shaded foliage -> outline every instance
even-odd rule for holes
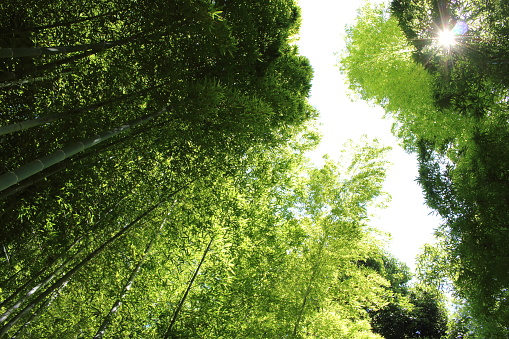
[[[382,254],[379,260],[372,258],[360,263],[375,270],[388,280],[390,284],[387,288],[391,292],[391,296],[386,305],[377,310],[368,310],[373,331],[388,339],[393,338],[443,338],[446,333],[448,319],[443,300],[443,296],[430,289],[424,282],[419,281],[419,284],[410,284],[412,276],[408,267],[390,255]]]
[[[0,125],[10,126],[0,138],[0,180],[6,187],[1,196],[0,336],[73,338],[78,337],[191,338],[262,338],[289,337],[380,338],[371,328],[367,311],[380,309],[388,299],[390,282],[377,272],[357,265],[380,247],[368,230],[368,209],[382,194],[387,149],[374,142],[351,145],[339,164],[329,160],[320,168],[311,167],[303,155],[317,143],[318,137],[310,126],[317,113],[307,102],[312,74],[311,65],[290,42],[299,25],[299,10],[294,0],[233,1],[183,0],[171,1],[103,1],[94,3],[26,0],[0,3],[0,44],[16,57],[0,60]],[[54,164],[16,170],[50,154],[57,154]],[[72,145],[85,138],[88,147],[61,155]],[[11,185],[7,180],[21,173],[27,178]],[[116,131],[100,142],[97,136],[117,126]],[[151,117],[128,129],[126,123],[142,117]],[[50,53],[52,48],[66,53]]]
[[[473,317],[474,321],[464,321],[475,333],[467,336],[502,338],[507,336],[508,325],[506,298],[508,270],[507,264],[508,250],[507,179],[507,99],[508,82],[506,58],[509,52],[507,16],[509,8],[505,2],[468,0],[456,1],[394,0],[390,6],[390,13],[368,6],[349,32],[348,54],[343,59],[343,66],[348,75],[351,86],[363,98],[382,105],[399,125],[397,131],[406,149],[417,154],[419,161],[419,182],[423,189],[429,206],[436,210],[445,223],[437,232],[443,239],[449,262],[447,275],[454,281],[457,295],[467,299],[468,316]],[[452,30],[458,22],[462,22],[466,30],[455,35],[456,43],[451,46],[439,45],[440,31]],[[427,94],[409,103],[405,100],[412,97],[403,91],[393,89],[410,81],[416,85],[416,90]],[[370,42],[369,34],[363,42],[357,36],[371,31],[383,43],[379,46]],[[408,68],[426,72],[419,82],[407,73]],[[387,71],[375,73],[376,77],[370,77],[369,71],[375,63]],[[374,46],[369,54],[362,54],[363,46]],[[389,67],[396,63],[402,65],[396,69]],[[398,42],[402,35],[407,43]],[[399,26],[399,30],[393,27],[395,21]]]

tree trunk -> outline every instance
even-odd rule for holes
[[[20,181],[25,179],[76,154],[118,134],[159,116],[166,112],[166,107],[159,111],[133,120],[116,128],[104,131],[96,135],[70,145],[55,152],[38,159],[0,176],[0,192],[16,184]]]
[[[167,329],[164,336],[165,339],[169,339],[172,334],[173,327],[178,317],[180,311],[190,291],[196,277],[204,261],[207,254],[211,247],[214,237],[212,237],[202,256],[201,260],[192,277],[188,285],[186,290],[174,312],[173,316]]]

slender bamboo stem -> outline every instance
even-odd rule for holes
[[[45,272],[49,265],[49,268],[60,259],[60,257],[52,261],[50,264],[39,271],[30,279],[17,289],[8,297],[0,303],[0,308],[6,307],[16,296],[24,290],[31,285]],[[81,241],[82,237],[81,237],[76,240],[69,246],[65,249],[64,253],[68,252]],[[35,288],[33,288],[27,293],[25,297],[32,295],[34,293],[29,293]],[[58,269],[49,276],[56,276]],[[68,260],[59,266],[61,267],[65,266],[68,262]],[[4,320],[0,318],[0,322]],[[46,280],[46,278],[42,280]],[[42,283],[38,284],[41,285]]]
[[[16,77],[15,73],[6,71],[1,71],[0,74],[0,81],[9,81],[15,79]]]
[[[150,129],[144,127],[143,129],[139,129],[135,132],[127,136],[118,139],[108,144],[105,144],[96,148],[92,154],[92,152],[86,153],[68,163],[69,159],[61,163],[57,166],[54,166],[51,171],[47,171],[40,173],[25,180],[22,185],[12,186],[1,192],[0,193],[0,200],[4,199],[10,196],[22,191],[27,188],[61,171],[78,162],[85,160],[93,155],[97,153],[122,143],[129,139],[134,137],[136,138],[142,135]],[[162,126],[163,123],[159,123],[151,126],[150,128],[152,131],[154,127]]]
[[[109,42],[103,42],[96,44],[97,47],[69,57],[53,61],[37,67],[34,70],[26,72],[25,74],[18,74],[19,79],[22,79],[28,75],[33,74],[40,73],[57,67],[62,65],[69,64],[78,60],[83,59],[87,57],[104,51],[119,45],[127,44],[135,42],[146,35],[142,33],[137,33],[127,37],[115,41]]]
[[[0,58],[8,58],[31,57],[43,55],[64,54],[76,52],[81,52],[91,50],[102,50],[116,46],[123,43],[129,41],[125,39],[120,39],[120,40],[108,42],[104,41],[98,43],[69,46],[34,47],[8,48],[0,48]],[[129,37],[130,40],[133,37]]]
[[[159,207],[162,202],[153,205],[140,215],[134,220],[119,231],[81,261],[38,296],[23,309],[0,329],[0,337],[6,334],[12,326],[13,326],[34,307],[45,299],[49,295],[69,281],[73,275],[105,249],[108,245],[112,243],[117,239],[122,236],[141,220],[145,218],[150,213]]]
[[[118,231],[115,235],[111,237],[95,250],[82,260],[32,301],[23,309],[0,329],[0,337],[4,336],[9,330],[13,326],[34,307],[42,301],[55,290],[62,287],[70,280],[73,275],[89,262],[95,258],[99,254],[109,245],[122,236],[135,226],[139,222],[145,218],[149,214],[158,208],[162,203],[175,196],[180,192],[190,186],[195,181],[199,179],[194,179],[177,189],[162,198],[164,199],[153,205],[131,222]]]
[[[0,135],[4,135],[38,126],[52,122],[57,120],[74,116],[117,102],[123,101],[133,97],[147,93],[166,84],[162,84],[160,85],[153,86],[134,92],[114,97],[107,100],[100,101],[87,106],[71,109],[61,113],[57,113],[30,120],[27,120],[4,126],[0,126]],[[2,87],[1,83],[0,87]]]
[[[325,244],[324,240],[325,236],[323,236],[320,245],[315,263],[312,269],[312,272],[308,282],[304,296],[294,327],[293,333],[293,337],[296,339],[300,323],[302,320],[309,296],[312,290],[314,280],[315,280],[318,273],[318,269],[320,264],[319,260],[323,249]]]
[[[36,311],[32,313],[28,319],[25,322],[16,332],[10,339],[14,339],[21,335],[24,331],[27,326],[42,313],[43,310],[53,301],[57,298],[62,288],[53,293],[47,302],[43,303],[38,307]]]
[[[0,34],[4,35],[9,34],[14,34],[22,32],[34,32],[46,29],[54,28],[64,26],[70,26],[70,25],[95,19],[119,13],[119,11],[111,11],[106,13],[97,15],[64,22],[58,22],[53,24],[31,27],[18,29],[5,32],[1,32]]]
[[[145,249],[142,257],[128,278],[126,283],[122,290],[120,295],[113,305],[108,313],[103,320],[93,339],[101,339],[104,335],[113,318],[117,312],[121,305],[123,300],[130,289],[131,289],[135,279],[146,259],[151,250],[156,239],[166,222],[166,219],[160,226],[155,234],[151,239]]]
[[[105,131],[83,140],[70,145],[64,148],[29,163],[14,170],[0,176],[0,192],[16,184],[22,180],[26,179],[39,172],[64,160],[67,158],[93,146],[118,134],[159,116],[166,112],[166,107],[158,112],[147,115],[133,120],[125,124],[109,130]]]
[[[183,305],[190,291],[195,280],[209,250],[210,250],[214,237],[211,238],[203,254],[200,262],[187,286],[186,290],[174,312],[174,313],[167,330],[166,331],[164,337],[166,339],[170,338],[174,325],[177,319]]]
[[[53,75],[49,75],[31,78],[15,80],[16,78],[15,74],[11,72],[8,72],[13,74],[12,78],[2,80],[2,75],[0,72],[0,81],[2,81],[13,80],[4,83],[0,83],[0,88],[5,88],[14,86],[18,85],[22,85],[31,83],[40,82],[50,79],[54,77]],[[60,73],[57,77],[59,76],[63,76],[68,75],[73,73],[72,69],[71,71],[68,71]]]
[[[62,272],[67,265],[73,258],[69,258],[63,262],[55,271],[44,279],[28,291],[13,305],[6,310],[0,317],[0,323],[4,322],[8,317],[21,307],[22,304],[26,301],[32,296],[36,294],[39,289],[40,289],[50,282]],[[35,281],[38,277],[36,276],[27,283],[31,283]],[[79,256],[82,253],[84,249],[82,249],[75,255]],[[27,284],[22,286],[24,290],[28,285]],[[11,300],[16,294],[11,295]]]

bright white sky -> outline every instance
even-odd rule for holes
[[[333,158],[338,154],[343,144],[349,139],[357,140],[364,134],[368,135],[369,139],[378,138],[384,145],[393,147],[388,160],[393,163],[388,172],[384,190],[393,196],[388,208],[376,212],[376,216],[372,220],[372,226],[392,234],[392,241],[389,248],[390,252],[405,263],[413,270],[415,266],[415,257],[424,243],[433,242],[433,232],[440,224],[439,218],[430,214],[431,210],[425,206],[421,190],[415,181],[418,174],[416,157],[404,152],[390,132],[392,121],[382,118],[383,110],[379,107],[373,107],[364,102],[351,102],[347,95],[347,86],[337,67],[338,58],[335,54],[344,48],[343,38],[345,25],[352,23],[357,14],[357,9],[363,5],[363,0],[299,0],[303,19],[298,43],[301,54],[308,57],[314,69],[314,77],[310,102],[320,113],[321,131],[323,135],[322,143],[312,157],[318,163],[324,154],[328,154]]]

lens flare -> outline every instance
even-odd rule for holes
[[[456,44],[456,37],[453,31],[449,30],[443,30],[445,31],[441,31],[438,35],[438,44],[444,47],[450,47]]]
[[[463,35],[467,33],[468,31],[468,24],[463,21],[457,21],[452,31],[455,35]]]

